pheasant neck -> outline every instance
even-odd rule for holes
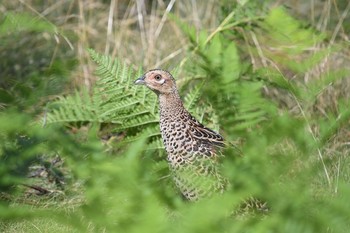
[[[173,92],[175,93],[163,94],[159,95],[159,103],[160,113],[161,117],[175,117],[182,113],[184,110],[183,104],[181,99],[178,93],[177,92]]]

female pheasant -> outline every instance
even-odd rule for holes
[[[198,122],[184,107],[176,87],[175,79],[169,72],[159,69],[154,69],[147,72],[141,77],[134,82],[138,85],[144,85],[157,94],[159,102],[160,116],[160,128],[163,141],[167,154],[167,159],[176,184],[185,198],[192,201],[208,196],[215,192],[223,192],[226,180],[218,173],[218,165],[219,149],[224,147],[224,140],[222,136]]]

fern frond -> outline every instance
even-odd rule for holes
[[[50,105],[55,107],[47,114],[46,119],[46,123],[73,122],[94,122],[98,120],[96,113],[96,107],[91,101],[86,91],[82,91],[81,93],[75,92],[75,94],[71,96],[63,97],[58,97],[60,98]]]
[[[111,58],[97,53],[93,50],[89,50],[92,60],[98,65],[95,74],[99,77],[90,93],[84,88],[73,95],[62,97],[51,104],[51,109],[48,113],[46,119],[46,123],[56,123],[61,122],[65,123],[80,122],[95,122],[112,124],[112,131],[117,132],[133,129],[133,137],[136,138],[145,133],[151,137],[160,138],[158,123],[159,121],[156,96],[145,88],[135,86],[133,82],[139,75],[141,70],[136,72],[130,67],[117,60]]]
[[[191,110],[197,102],[201,95],[201,90],[203,85],[202,84],[198,86],[195,86],[193,90],[186,95],[184,99],[184,104],[187,109]]]
[[[158,125],[152,125],[144,127],[143,133],[144,133],[150,138],[152,138],[151,141],[157,140],[161,140],[160,136],[161,136],[160,130]],[[137,134],[132,136],[128,136],[122,141],[126,143],[132,143],[130,142],[136,141],[145,136],[141,134]]]
[[[238,97],[237,106],[236,105],[237,110],[236,114],[234,118],[234,130],[240,130],[250,128],[255,125],[265,120],[267,113],[263,106],[267,104],[261,96],[259,91],[262,85],[261,83],[251,83],[247,84],[241,83],[239,90],[237,93]]]
[[[163,142],[159,136],[158,138],[150,143],[149,144],[147,147],[147,150],[163,150],[164,148]]]
[[[119,127],[117,127],[117,130],[121,131],[124,130],[131,128],[133,128],[143,126],[150,124],[158,124],[159,122],[159,120],[155,118],[151,115],[145,114],[146,115],[142,115],[135,118],[130,118],[123,122],[123,124]]]

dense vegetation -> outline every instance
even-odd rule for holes
[[[182,1],[113,1],[109,3],[94,1],[87,2],[5,1],[0,4],[0,42],[0,232],[279,232],[347,232],[350,225],[350,155],[349,151],[350,119],[350,74],[349,61],[350,3],[346,1],[296,1],[255,1]],[[158,112],[156,96],[145,88],[133,85],[133,81],[144,71],[156,67],[168,69],[174,74],[187,108],[204,124],[219,131],[234,146],[224,151],[223,172],[232,185],[224,194],[194,203],[185,202],[174,187],[170,176],[158,127]],[[246,204],[251,197],[267,202],[264,210]]]

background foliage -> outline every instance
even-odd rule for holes
[[[2,15],[0,22],[0,77],[0,232],[304,232],[347,232],[350,223],[349,108],[349,18],[350,4],[346,1],[265,1],[264,5],[257,1],[182,1],[112,1],[108,2],[100,1],[45,2],[37,1],[6,1],[0,4]],[[171,70],[176,79],[186,107],[204,124],[221,132],[228,141],[241,149],[243,156],[239,156],[234,147],[224,150],[223,172],[232,185],[223,195],[191,204],[181,199],[170,178],[158,127],[158,110],[156,96],[147,89],[133,85],[133,81],[144,71],[157,66]],[[254,197],[267,202],[268,211],[246,206],[244,200]]]

